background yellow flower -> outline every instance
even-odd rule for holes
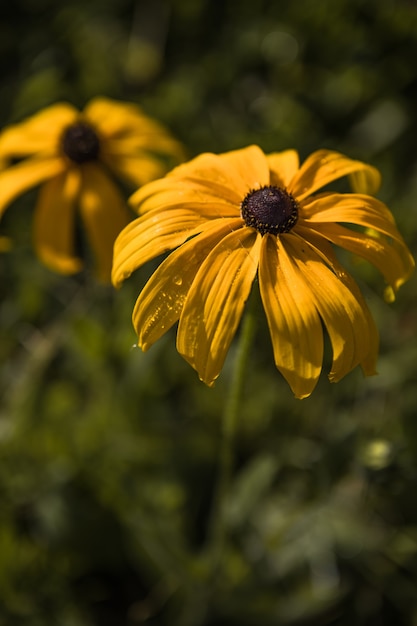
[[[81,223],[93,252],[98,279],[109,281],[113,243],[117,235],[130,219],[123,192],[115,178],[137,187],[163,174],[169,165],[183,158],[182,147],[159,123],[149,118],[135,105],[98,97],[88,103],[82,113],[68,103],[60,103],[50,106],[21,123],[7,127],[0,136],[0,160],[9,165],[0,172],[0,215],[16,197],[35,186],[42,185],[34,212],[34,245],[39,258],[53,270],[66,274],[77,273],[85,262],[76,247],[76,230]]]

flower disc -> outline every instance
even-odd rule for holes
[[[261,188],[251,191],[245,198],[241,206],[241,213],[242,217],[245,221],[246,225],[254,228],[263,235],[267,233],[276,234],[288,232],[296,225],[298,217],[298,206],[293,196],[283,189],[275,186],[265,186]]]
[[[73,161],[78,164],[84,163],[90,161],[96,160],[98,156],[100,146],[98,136],[90,125],[80,122],[68,127],[65,131],[62,138],[62,148],[66,156]]]

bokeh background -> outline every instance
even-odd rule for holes
[[[251,352],[235,443],[236,463],[227,504],[227,534],[221,562],[214,573],[207,560],[223,411],[233,369],[234,346],[216,386],[208,390],[175,351],[174,330],[144,355],[137,349],[130,319],[133,302],[150,268],[136,274],[118,291],[96,283],[89,271],[69,279],[54,275],[36,261],[31,246],[31,219],[36,192],[30,192],[10,206],[0,225],[1,234],[14,238],[14,248],[0,257],[0,626],[278,626],[415,626],[417,622],[417,278],[404,285],[393,305],[384,303],[382,279],[365,263],[351,263],[382,333],[378,376],[367,380],[356,370],[335,386],[324,375],[310,399],[296,401],[275,368],[264,319],[260,315],[255,345]],[[81,106],[96,94],[134,102],[166,125],[186,145],[190,157],[204,151],[220,152],[257,142],[266,152],[296,147],[303,159],[314,149],[329,147],[378,166],[384,178],[379,197],[390,206],[410,248],[417,252],[417,4],[412,0],[222,0],[73,0],[16,0],[0,5],[0,125],[16,122],[59,99]]]

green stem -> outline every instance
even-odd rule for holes
[[[256,299],[253,293],[248,302],[243,321],[235,358],[235,367],[233,373],[228,397],[224,409],[222,424],[221,440],[219,456],[218,481],[214,497],[213,514],[210,540],[212,563],[212,574],[215,576],[221,563],[227,532],[226,507],[232,476],[234,463],[234,446],[236,429],[242,397],[250,349],[254,337],[256,325],[256,319],[254,303]]]

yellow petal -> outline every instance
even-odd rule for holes
[[[40,191],[34,216],[34,246],[38,256],[45,265],[56,272],[64,274],[71,274],[81,271],[83,263],[75,254],[75,212],[81,180],[79,170],[72,169],[68,172],[61,174],[44,184]]]
[[[370,176],[367,170],[359,170],[349,175],[349,179],[352,190],[355,192],[363,194],[368,194],[375,195],[379,189],[381,182],[381,177],[379,173],[375,169]]]
[[[162,124],[144,114],[140,107],[132,103],[122,102],[101,97],[97,97],[90,101],[83,111],[83,115],[98,131],[105,140],[109,150],[123,151],[126,156],[141,150],[146,149],[156,153],[171,155],[181,159],[184,157],[184,151],[180,143],[176,141]]]
[[[372,237],[365,234],[347,229],[337,224],[317,223],[314,228],[318,234],[324,237],[336,245],[349,251],[365,259],[377,268],[394,291],[397,291],[404,282],[409,279],[413,272],[414,268],[414,261],[404,242],[395,241],[391,242],[385,238],[381,237]],[[309,238],[307,232],[305,237]],[[300,230],[300,234],[305,231]]]
[[[297,223],[297,227],[293,231],[294,235],[300,238],[300,247],[303,253],[306,249],[306,244],[315,252],[317,256],[326,266],[330,267],[337,278],[343,283],[356,299],[366,318],[368,326],[369,351],[360,364],[366,376],[376,374],[376,367],[379,345],[379,336],[377,328],[363,296],[356,282],[344,268],[336,256],[334,247],[329,241],[319,234],[309,228],[301,227]]]
[[[65,165],[63,159],[57,157],[48,159],[30,159],[16,165],[0,172],[0,216],[11,202],[17,197],[32,188],[64,171]]]
[[[322,368],[323,352],[323,336],[321,322],[316,310],[310,289],[306,285],[302,275],[286,250],[288,236],[275,237],[267,234],[263,239],[259,271],[260,290],[271,336],[276,366],[287,381],[296,397],[301,398],[309,396],[316,385]]]
[[[269,184],[269,170],[266,158],[262,151],[256,146],[251,146],[247,148],[218,155],[208,153],[200,155],[188,163],[180,165],[173,170],[163,179],[152,182],[138,190],[129,200],[140,214],[159,207],[170,208],[189,205],[196,203],[200,211],[201,203],[206,203],[214,218],[213,211],[217,214],[214,217],[239,215],[241,202],[252,189]]]
[[[381,202],[369,196],[356,194],[326,194],[306,202],[302,209],[303,220],[297,225],[298,230],[302,224],[320,233],[334,243],[366,259],[378,268],[395,290],[410,277],[414,269],[414,260],[396,226],[393,216],[387,207]],[[350,231],[336,223],[342,222],[360,225],[366,229],[366,234],[355,231]]]
[[[174,179],[169,177],[146,184],[132,195],[129,201],[136,211],[142,214],[153,209],[166,210],[176,208],[195,208],[196,212],[213,217],[235,217],[240,215],[240,197],[230,188],[223,188],[214,181],[208,179],[200,183],[190,179]]]
[[[198,373],[200,378],[208,385],[212,385],[220,373],[231,342],[236,332],[257,271],[261,236],[251,229],[242,228],[225,236],[206,258],[197,273],[188,293],[180,319],[177,335],[177,349]]]
[[[112,279],[114,285],[119,286],[121,282],[130,276],[132,272],[151,259],[177,247],[183,243],[190,237],[210,227],[214,220],[208,221],[191,210],[173,209],[168,211],[160,211],[156,210],[148,213],[130,223],[120,234],[115,243]],[[239,218],[234,220],[225,220],[231,229],[240,228],[244,221]],[[221,222],[225,218],[220,218]]]
[[[396,228],[394,219],[390,211],[382,202],[368,195],[354,194],[346,194],[328,193],[309,199],[302,205],[301,216],[310,222],[342,222],[356,224],[377,230],[384,234],[397,239],[401,237]]]
[[[267,158],[261,149],[257,145],[252,145],[245,148],[224,153],[220,155],[222,169],[227,173],[231,182],[233,181],[236,190],[239,194],[242,202],[249,191],[270,184],[270,173]]]
[[[100,167],[92,163],[83,165],[82,172],[82,187],[80,197],[80,208],[83,221],[95,256],[98,278],[105,282],[110,281],[113,255],[113,246],[116,238],[123,228],[128,224],[130,217],[124,198],[116,186]]]
[[[273,153],[266,156],[271,173],[271,184],[280,187],[288,187],[291,181],[299,169],[299,157],[297,151],[293,150],[282,151],[284,152]]]
[[[45,109],[20,123],[6,127],[0,136],[0,158],[11,158],[36,154],[57,154],[58,140],[60,135],[65,127],[72,123],[78,117],[78,111],[69,104],[63,103],[59,103]]]
[[[324,186],[342,177],[347,176],[356,175],[356,181],[360,189],[364,188],[376,190],[379,186],[380,182],[380,175],[377,169],[362,162],[350,159],[339,153],[326,150],[319,150],[310,155],[304,162],[289,186],[288,190],[300,201]],[[359,185],[359,174],[362,182]]]
[[[141,291],[133,312],[133,323],[137,333],[139,346],[145,351],[166,332],[179,318],[186,296],[200,266],[210,252],[224,236],[230,233],[228,223],[224,220],[219,220],[211,225],[210,229],[186,242],[179,248],[170,254],[166,260],[162,262]]]
[[[288,250],[303,276],[310,291],[310,296],[323,320],[331,341],[333,352],[333,360],[332,369],[329,375],[330,380],[334,382],[338,381],[359,364],[375,364],[378,346],[377,331],[367,306],[356,284],[353,280],[338,263],[333,254],[329,258],[332,270],[325,264],[321,255],[304,239],[290,233],[287,237],[287,244]],[[327,250],[322,250],[327,257]]]
[[[133,104],[114,100],[99,96],[89,101],[83,110],[82,115],[88,120],[98,129],[103,136],[110,137],[117,135],[122,135],[127,132],[130,133],[132,128],[136,128],[143,121],[144,116],[140,108]]]

